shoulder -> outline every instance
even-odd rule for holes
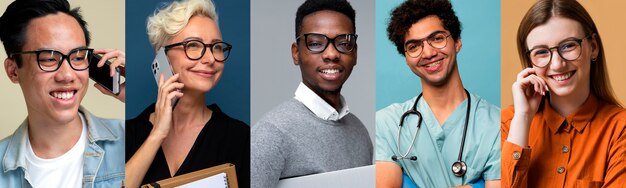
[[[212,119],[213,118],[215,118],[219,124],[225,126],[224,128],[232,130],[239,132],[246,133],[249,135],[250,127],[244,122],[240,120],[231,117],[224,113],[216,104],[212,104],[207,107],[213,111]]]
[[[97,126],[93,129],[90,128],[89,130],[93,130],[97,129],[99,130],[103,130],[100,128],[103,128],[110,131],[116,137],[123,137],[124,135],[125,124],[123,120],[118,119],[106,118],[100,117],[93,114],[84,108],[81,107],[80,111],[85,115],[88,122],[88,126],[89,125]]]
[[[342,120],[346,121],[346,124],[352,125],[356,125],[360,126],[365,127],[361,120],[354,114],[352,113],[350,113],[346,115],[340,120]]]
[[[411,109],[414,104],[417,97],[414,97],[410,99],[401,103],[394,103],[386,107],[381,109],[376,112],[376,120],[377,124],[390,120],[395,119],[399,119],[407,110]]]
[[[616,105],[608,104],[605,103],[598,108],[598,112],[596,112],[596,117],[593,119],[596,119],[602,122],[606,126],[605,129],[612,129],[615,131],[619,132],[623,132],[626,128],[626,109],[623,108]]]
[[[100,126],[105,126],[117,133],[123,133],[124,131],[125,125],[124,121],[117,119],[105,118],[99,117],[95,115],[92,114],[92,118],[94,121],[94,123]]]
[[[315,115],[306,108],[306,106],[297,100],[293,98],[286,101],[273,108],[273,109],[264,114],[260,120],[253,126],[253,128],[257,126],[274,126],[278,127],[283,125],[287,126],[291,124],[301,122],[306,119],[307,116],[314,117]]]
[[[473,110],[475,111],[474,117],[482,124],[484,125],[488,125],[490,127],[495,126],[499,126],[499,122],[501,119],[501,112],[500,108],[490,103],[481,97],[477,95],[472,94],[472,98],[476,102],[472,101],[472,105],[476,105]]]
[[[155,110],[155,103],[152,103],[152,104],[146,107],[140,114],[133,118],[129,119],[126,120],[126,124],[130,126],[131,128],[139,126],[149,126],[150,130],[152,126],[149,122],[150,113],[151,115]]]
[[[492,114],[497,114],[499,117],[500,113],[500,109],[499,107],[494,105],[478,95],[472,94],[472,99],[476,101],[476,111]]]
[[[18,183],[20,180],[18,175],[19,169],[11,169],[11,167],[9,167],[5,166],[5,160],[9,161],[14,160],[16,155],[17,157],[17,153],[7,153],[7,150],[9,146],[13,139],[12,140],[13,135],[11,135],[1,140],[0,141],[0,185],[10,187],[11,182],[16,183],[16,179]]]
[[[0,169],[5,169],[3,168],[4,164],[3,160],[4,160],[5,156],[8,146],[11,141],[13,137],[13,134],[1,140],[0,141],[0,160],[0,166],[1,167]]]
[[[617,121],[624,121],[626,118],[626,109],[623,108],[616,105],[604,103],[603,103],[599,106],[597,114],[602,116],[601,117],[601,118],[605,118]]]

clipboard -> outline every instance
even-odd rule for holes
[[[230,163],[226,163],[224,164],[200,170],[193,172],[170,178],[158,181],[153,183],[142,185],[141,188],[171,188],[181,186],[188,184],[205,180],[213,177],[222,176],[225,172],[225,187],[232,188],[238,188],[235,165]]]

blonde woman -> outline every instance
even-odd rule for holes
[[[163,47],[175,75],[167,80],[161,77],[158,83],[158,94],[156,103],[148,107],[137,117],[127,121],[126,160],[126,186],[134,187],[179,175],[226,163],[235,164],[240,187],[249,187],[249,126],[224,114],[216,104],[205,106],[205,93],[209,92],[219,81],[232,46],[222,39],[214,4],[208,0],[185,0],[174,2],[160,10],[148,19],[148,36],[156,52]],[[173,109],[172,98],[178,98],[178,102]]]

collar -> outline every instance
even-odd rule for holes
[[[561,130],[569,132],[572,127],[579,132],[583,132],[585,128],[591,121],[596,114],[600,105],[598,99],[591,93],[586,100],[575,112],[571,114],[566,117],[561,116],[555,109],[550,106],[548,99],[544,100],[543,114],[543,118],[545,122],[550,128],[552,133],[555,134]],[[568,123],[567,127],[562,123],[566,120]]]
[[[28,118],[26,118],[9,139],[7,148],[2,161],[4,167],[3,172],[15,170],[18,168],[25,168],[25,161],[26,151],[24,146],[27,144],[28,135]],[[104,120],[95,116],[85,109],[84,107],[80,106],[78,112],[84,114],[87,128],[87,133],[90,144],[93,144],[98,141],[117,140],[123,135],[117,135],[108,127],[108,123]]]
[[[349,109],[345,101],[344,97],[340,95],[340,99],[342,107],[339,112],[325,101],[319,96],[309,88],[301,82],[300,83],[295,93],[295,99],[301,102],[318,117],[324,120],[329,120],[336,121],[340,119],[349,114]]]

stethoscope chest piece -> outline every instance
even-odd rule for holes
[[[458,177],[461,177],[466,173],[467,169],[466,163],[463,161],[457,161],[453,163],[452,168],[451,168],[454,175]]]

